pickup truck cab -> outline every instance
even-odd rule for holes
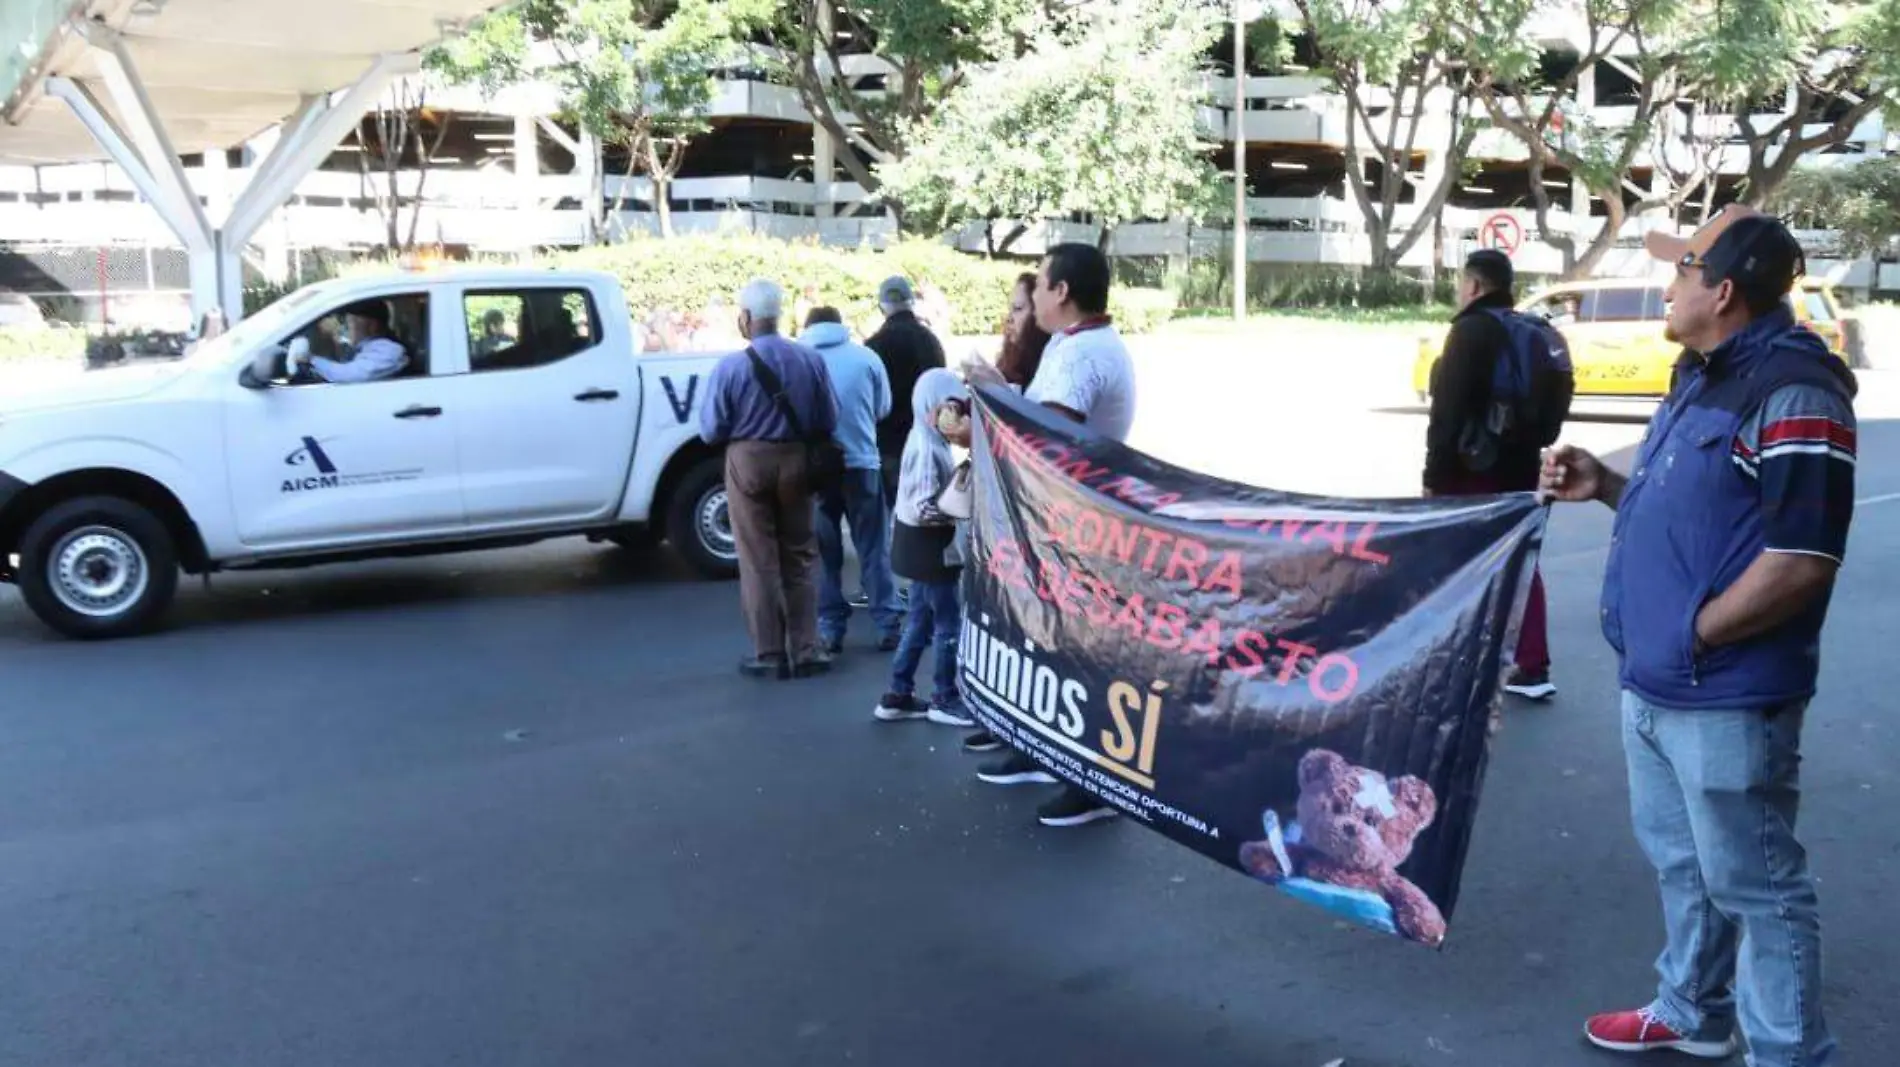
[[[727,512],[721,452],[697,437],[698,414],[717,355],[640,354],[622,289],[609,274],[516,268],[391,273],[328,281],[293,292],[176,362],[88,373],[26,393],[0,396],[0,579],[18,584],[25,602],[48,626],[75,638],[113,637],[148,630],[164,616],[179,576],[507,546],[574,534],[634,547],[667,538],[704,576],[727,579],[736,573],[736,551]],[[408,361],[391,376],[344,385],[286,371],[286,353],[343,357],[342,311],[363,301],[380,301]]]

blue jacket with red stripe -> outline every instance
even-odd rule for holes
[[[1762,317],[1703,358],[1686,354],[1669,395],[1650,423],[1618,506],[1600,606],[1603,632],[1620,657],[1621,684],[1651,703],[1670,708],[1761,708],[1813,696],[1819,669],[1819,639],[1828,606],[1826,594],[1799,616],[1758,637],[1696,654],[1695,620],[1702,607],[1733,584],[1763,552],[1793,552],[1843,559],[1853,507],[1856,424],[1851,402],[1857,387],[1846,365],[1784,308]]]

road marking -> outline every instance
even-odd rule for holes
[[[1855,503],[1857,507],[1900,501],[1900,493],[1891,493],[1858,499]]]

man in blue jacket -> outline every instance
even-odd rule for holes
[[[877,425],[892,411],[892,390],[884,364],[875,352],[853,341],[836,308],[818,307],[809,312],[800,342],[818,351],[829,373],[838,413],[834,438],[844,454],[845,476],[837,489],[818,495],[814,522],[821,564],[818,613],[821,644],[832,655],[840,654],[852,609],[843,592],[843,524],[848,523],[859,560],[860,580],[880,634],[879,649],[895,651],[905,616],[889,559],[889,518],[885,504]]]
[[[1738,1023],[1756,1067],[1830,1067],[1838,1049],[1823,1019],[1818,904],[1804,849],[1795,836],[1801,729],[1816,686],[1820,637],[1854,509],[1856,431],[1852,373],[1815,335],[1795,323],[1786,297],[1803,268],[1801,249],[1782,223],[1739,205],[1726,210],[1687,240],[1651,233],[1650,253],[1675,265],[1666,335],[1687,346],[1669,395],[1652,420],[1627,479],[1575,447],[1555,448],[1543,463],[1542,490],[1560,501],[1600,501],[1616,510],[1601,604],[1602,631],[1619,656],[1624,738],[1636,837],[1658,874],[1666,931],[1656,998],[1643,1008],[1591,1017],[1587,1038],[1603,1048],[1633,1052],[1667,1048],[1712,1059],[1733,1054]]]

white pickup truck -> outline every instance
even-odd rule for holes
[[[737,572],[719,452],[697,438],[698,416],[716,356],[639,353],[623,291],[609,274],[516,268],[393,273],[325,282],[293,292],[177,362],[89,373],[30,392],[0,391],[0,574],[47,625],[71,637],[114,637],[151,629],[165,614],[181,573],[273,568],[516,545],[571,534],[632,546],[668,539],[704,576],[727,579]],[[286,353],[341,356],[341,310],[363,301],[381,301],[408,363],[392,378],[340,385],[286,372]]]

